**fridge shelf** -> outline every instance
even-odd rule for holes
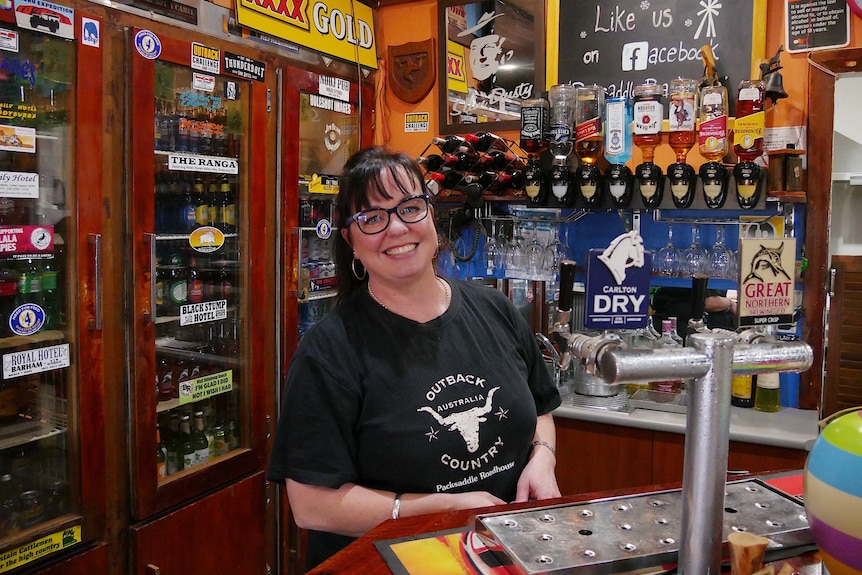
[[[241,363],[239,359],[213,354],[205,353],[198,351],[204,343],[200,342],[194,342],[182,341],[171,338],[164,338],[156,341],[156,352],[178,359],[182,359],[203,361],[236,368],[240,367]]]
[[[166,241],[187,240],[190,238],[190,234],[156,234],[155,237],[156,241]],[[225,238],[234,238],[238,237],[238,233],[223,233]]]
[[[19,422],[0,427],[0,452],[5,450],[37,441],[67,432],[65,426],[61,428],[50,423],[28,419],[21,417]]]

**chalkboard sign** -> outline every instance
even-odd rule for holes
[[[632,0],[559,0],[559,42],[558,83],[597,84],[606,87],[608,97],[625,94],[632,95],[635,86],[647,82],[666,84],[679,76],[701,80],[704,71],[700,48],[707,44],[711,46],[716,59],[716,74],[730,78],[724,84],[733,100],[740,80],[752,78],[752,62],[758,62],[764,54],[753,54],[754,38],[764,38],[765,14],[756,15],[754,6],[759,4],[758,0]]]

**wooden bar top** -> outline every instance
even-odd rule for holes
[[[375,546],[376,541],[393,539],[457,528],[473,528],[475,517],[480,514],[502,512],[554,505],[574,503],[679,488],[680,483],[649,486],[642,488],[615,490],[581,494],[552,499],[478,509],[462,510],[387,520],[358,539],[346,548],[312,570],[306,575],[346,575],[360,572],[364,575],[391,575],[391,571]],[[809,553],[800,562],[796,571],[799,575],[820,573],[820,562],[816,553]],[[735,476],[733,480],[741,479]]]

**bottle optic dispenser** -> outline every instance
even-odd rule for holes
[[[670,87],[668,116],[669,122],[669,143],[676,156],[676,162],[668,166],[668,175],[670,182],[672,197],[675,207],[680,208],[689,208],[693,201],[696,189],[695,172],[693,167],[686,163],[686,155],[696,142],[695,118],[697,94],[697,82],[692,79],[679,78],[671,81]]]
[[[593,85],[576,89],[575,131],[575,151],[583,164],[576,170],[575,180],[577,188],[586,207],[595,207],[601,204],[602,190],[599,184],[600,173],[596,163],[603,152],[604,88],[597,85]]]
[[[702,183],[705,203],[710,208],[720,208],[724,205],[727,194],[727,170],[721,163],[722,158],[728,153],[727,122],[728,99],[726,87],[721,86],[707,86],[701,90],[700,113],[700,123],[698,141],[700,154],[708,161],[700,167],[699,174]]]
[[[734,151],[740,160],[733,172],[736,183],[737,200],[741,208],[750,209],[757,204],[760,193],[760,181],[761,168],[753,161],[762,154],[765,122],[764,101],[764,82],[760,80],[744,80],[740,82],[736,108],[736,118],[734,126]]]
[[[571,176],[567,163],[567,159],[573,148],[572,128],[574,120],[577,95],[575,86],[568,84],[560,84],[552,87],[549,92],[549,98],[551,115],[549,147],[553,157],[553,163],[550,182],[556,205],[560,207],[571,207],[574,202],[574,195],[570,192]]]
[[[661,100],[662,92],[661,86],[654,84],[644,84],[636,87],[634,91],[633,128],[633,142],[643,153],[643,162],[635,169],[637,185],[645,207],[650,208],[658,207],[661,202],[663,193],[662,182],[663,175],[661,169],[653,162],[655,149],[660,145],[662,137],[663,107]]]
[[[625,208],[629,206],[632,196],[631,172],[626,164],[632,157],[632,137],[630,128],[632,121],[632,110],[630,101],[627,95],[606,99],[604,153],[607,160],[611,164],[608,168],[605,175],[605,185],[615,208]]]

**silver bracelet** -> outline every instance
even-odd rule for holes
[[[531,445],[533,447],[539,446],[539,445],[547,447],[555,457],[555,449],[551,444],[546,441],[541,440],[537,440],[532,442]]]
[[[402,493],[396,493],[394,499],[391,518],[396,520],[399,516],[400,508]]]

